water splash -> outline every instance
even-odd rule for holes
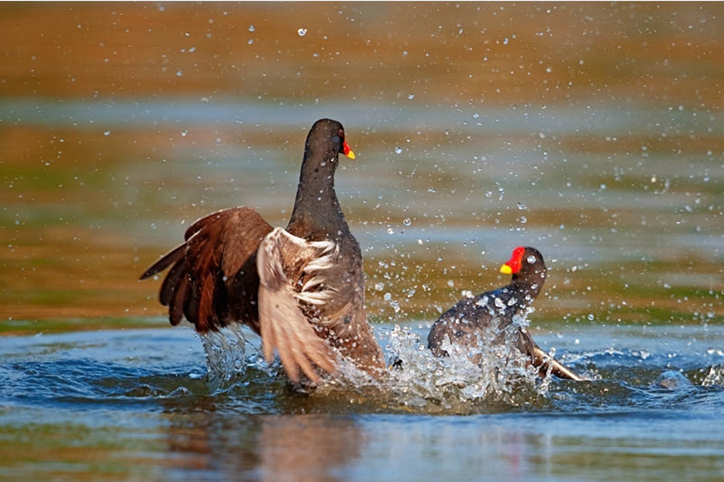
[[[724,387],[724,365],[715,365],[710,368],[709,371],[704,379],[701,384],[704,387]]]
[[[442,347],[450,356],[441,358],[435,357],[417,335],[408,328],[397,326],[383,336],[388,339],[388,349],[394,362],[389,378],[382,383],[387,390],[397,395],[399,403],[409,407],[426,411],[464,412],[479,409],[481,404],[516,406],[534,401],[546,396],[549,378],[540,379],[535,368],[527,368],[527,357],[519,352],[516,345],[516,331],[508,328],[501,339],[503,343],[482,342],[472,349],[444,342]]]
[[[338,373],[324,378],[324,382],[316,388],[297,386],[296,391],[307,394],[317,399],[355,401],[356,405],[365,404],[372,410],[388,409],[426,413],[471,413],[492,407],[508,408],[545,402],[551,377],[540,378],[535,367],[528,367],[528,358],[517,350],[517,327],[526,325],[527,321],[522,318],[501,332],[487,334],[480,344],[471,350],[445,342],[443,346],[450,356],[442,358],[434,356],[415,332],[408,326],[397,325],[379,334],[389,362],[389,371],[381,380],[375,379],[340,357],[338,361]],[[259,347],[248,343],[240,326],[235,324],[216,332],[199,335],[206,354],[209,381],[216,387],[214,391],[223,391],[236,381],[247,378],[245,374],[251,367],[257,375],[263,371],[270,377],[283,378],[283,370],[278,360],[267,366]]]
[[[218,378],[224,380],[228,380],[237,375],[243,374],[245,372],[248,362],[246,355],[246,339],[242,330],[242,324],[233,323],[216,331],[211,331],[198,335],[202,343],[206,357],[207,367],[209,376],[213,379]]]

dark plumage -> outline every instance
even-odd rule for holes
[[[384,369],[384,357],[367,321],[364,306],[364,277],[361,251],[346,222],[334,189],[334,176],[341,152],[354,160],[354,154],[346,143],[343,126],[335,120],[323,119],[315,123],[308,134],[294,208],[286,230],[272,227],[250,208],[240,207],[222,210],[198,220],[185,232],[185,242],[165,255],[142,275],[142,280],[171,267],[160,289],[160,302],[169,308],[170,323],[176,326],[184,317],[203,333],[236,322],[245,324],[261,336],[267,361],[271,361],[276,350],[290,379],[298,383],[301,371],[312,381],[319,381],[318,369],[332,373],[336,368],[334,348],[360,368],[375,376]]]
[[[511,283],[504,287],[462,300],[446,312],[434,323],[428,336],[428,347],[437,356],[448,356],[447,352],[441,347],[447,337],[450,343],[473,348],[484,342],[503,343],[505,332],[513,322],[514,316],[523,313],[527,307],[531,305],[538,295],[547,275],[545,264],[542,255],[537,249],[530,247],[518,247],[513,252],[511,259],[501,267],[501,272],[512,275]],[[517,348],[529,357],[532,364],[537,367],[542,374],[548,370],[548,363],[552,364],[552,373],[560,377],[576,380],[582,379],[556,361],[551,359],[535,343],[527,330],[517,327]]]

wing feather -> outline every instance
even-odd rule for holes
[[[300,373],[304,373],[313,382],[318,383],[320,379],[315,366],[329,373],[336,371],[336,362],[334,353],[325,340],[320,337],[300,305],[297,296],[298,281],[304,271],[303,266],[320,255],[329,243],[310,243],[289,233],[278,227],[263,240],[257,254],[257,266],[260,278],[259,297],[259,317],[265,357],[268,361],[272,361],[276,350],[289,378],[296,383],[300,380]]]
[[[170,251],[143,273],[142,280],[171,267],[161,286],[159,297],[162,304],[169,307],[169,320],[175,325],[185,318],[195,325],[196,330],[203,333],[209,330],[216,330],[233,321],[243,322],[258,332],[257,288],[259,281],[255,266],[256,252],[261,241],[273,228],[254,211],[244,206],[218,211],[200,219],[190,226],[185,233],[185,242]]]

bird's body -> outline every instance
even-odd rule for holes
[[[514,250],[512,258],[501,269],[502,273],[513,274],[511,283],[503,287],[469,298],[464,298],[446,312],[434,323],[428,336],[428,348],[437,356],[449,355],[443,347],[446,340],[452,345],[465,348],[470,351],[471,357],[475,362],[479,346],[490,344],[501,344],[506,342],[506,335],[510,335],[512,329],[516,347],[522,354],[527,355],[531,363],[545,373],[550,365],[551,371],[559,377],[580,380],[578,376],[556,361],[551,359],[536,345],[528,331],[514,323],[514,317],[522,315],[539,294],[547,274],[543,258],[539,251],[530,247],[519,247]]]
[[[161,287],[160,302],[169,308],[169,319],[174,326],[185,317],[201,333],[233,323],[244,323],[261,336],[265,354],[269,361],[277,351],[289,378],[297,383],[302,372],[313,381],[319,381],[318,369],[333,373],[336,368],[336,351],[375,377],[384,369],[384,358],[365,316],[363,262],[359,244],[349,230],[334,189],[334,176],[341,152],[353,158],[353,154],[345,142],[344,129],[338,121],[323,119],[314,124],[308,135],[293,212],[286,229],[271,227],[258,213],[247,207],[230,208],[209,215],[194,223],[185,233],[185,242],[164,256],[141,276],[142,280],[171,267]]]

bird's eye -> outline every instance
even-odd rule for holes
[[[342,129],[340,129],[338,133],[339,137],[343,139],[345,138],[344,130]]]

